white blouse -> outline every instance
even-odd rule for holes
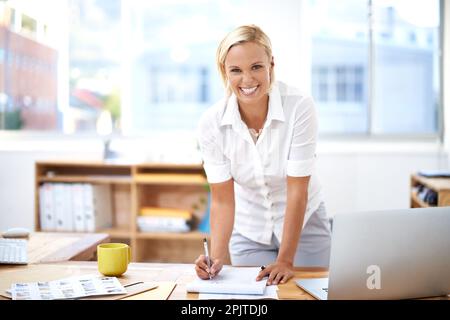
[[[315,174],[317,123],[317,118],[313,99],[300,93],[297,89],[288,86],[281,82],[275,82],[269,95],[269,104],[267,117],[261,133],[255,143],[247,126],[241,119],[235,94],[220,101],[207,110],[200,118],[197,135],[208,183],[218,183],[233,179],[235,196],[235,217],[234,230],[254,241],[265,244],[270,244],[273,232],[281,243],[287,196],[287,175],[294,177],[311,176],[308,188],[308,200],[303,227],[322,200],[319,182]]]

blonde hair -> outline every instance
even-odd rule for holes
[[[251,24],[253,25],[244,25],[239,27],[228,33],[218,46],[216,54],[216,63],[220,74],[228,95],[231,95],[231,89],[229,86],[228,80],[225,69],[225,63],[226,57],[229,51],[233,46],[247,42],[253,42],[262,46],[264,49],[269,59],[270,63],[272,62],[272,46],[269,38],[258,26]],[[270,88],[271,88],[275,78],[273,67],[270,70]]]

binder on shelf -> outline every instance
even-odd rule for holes
[[[73,231],[72,203],[71,196],[71,188],[70,184],[60,183],[53,183],[53,210],[55,214],[56,220],[56,231]]]
[[[81,232],[87,231],[86,230],[84,210],[84,197],[83,199],[84,184],[78,183],[74,183],[72,186],[72,208],[73,220],[74,231]]]
[[[84,189],[84,199],[85,227],[87,232],[94,232],[98,229],[104,228],[108,228],[112,226],[112,219],[111,196],[110,187],[107,185],[99,185],[85,184]]]
[[[62,183],[57,183],[53,184],[53,203],[54,207],[53,209],[55,214],[56,222],[56,231],[65,231],[64,226],[65,228],[64,218],[65,220],[64,207],[64,188]]]
[[[56,220],[54,211],[53,196],[53,183],[43,183],[39,188],[39,206],[40,212],[39,219],[42,232],[43,231],[52,231],[56,230]]]
[[[62,183],[63,191],[63,231],[73,231],[74,229],[74,218],[72,206],[72,184],[70,184],[64,183],[63,185]]]

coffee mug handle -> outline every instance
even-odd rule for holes
[[[128,246],[128,265],[131,261],[131,248],[132,247]]]

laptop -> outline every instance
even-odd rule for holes
[[[296,284],[317,299],[344,299],[406,299],[448,295],[450,291],[450,207],[435,207],[431,208],[405,209],[371,212],[342,214],[334,216],[333,225],[329,271],[329,278],[307,279],[296,280]]]

